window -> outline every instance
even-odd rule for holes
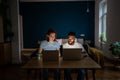
[[[107,0],[102,0],[99,5],[99,40],[100,42],[104,42],[105,43],[107,41],[106,36],[106,23],[107,9]]]

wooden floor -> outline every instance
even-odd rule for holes
[[[27,72],[25,70],[21,69],[21,65],[6,65],[8,66],[4,66],[0,67],[0,80],[27,80]],[[120,80],[120,69],[118,69],[114,68],[113,64],[111,63],[113,62],[105,61],[105,68],[100,70],[101,69],[97,70],[96,71],[96,80]],[[92,78],[92,74],[90,70],[89,69],[88,74],[89,80],[94,80]],[[31,72],[30,80],[35,80],[34,76],[34,72]],[[73,80],[77,80],[76,79],[77,74],[75,73],[73,73],[72,76]],[[53,80],[53,75],[51,73],[49,74],[50,80]],[[61,78],[61,80],[65,80],[63,78],[63,71],[60,73],[62,73]],[[84,79],[86,80],[86,78]]]

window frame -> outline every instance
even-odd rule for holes
[[[99,35],[98,33],[99,37],[99,42],[105,43],[106,41],[107,43],[106,34],[106,30],[107,24],[106,26],[107,20],[106,21],[107,15],[107,0],[102,0],[99,4]]]

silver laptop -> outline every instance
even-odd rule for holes
[[[43,55],[42,53],[43,62],[55,61],[59,61],[59,56],[57,55],[59,55],[57,50],[46,50],[42,51]]]
[[[63,60],[80,60],[82,57],[82,49],[80,48],[71,48],[73,49],[69,48],[65,48],[67,49],[63,49]]]

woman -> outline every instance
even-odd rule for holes
[[[42,41],[39,49],[39,53],[42,54],[42,51],[45,50],[58,50],[59,53],[61,51],[59,51],[60,45],[56,40],[56,33],[53,29],[49,29],[46,35],[46,40]],[[58,69],[54,69],[54,76],[55,80],[60,80],[60,71]],[[44,69],[43,72],[43,78],[44,80],[48,80],[48,69]],[[60,55],[61,54],[59,54],[59,55]]]

